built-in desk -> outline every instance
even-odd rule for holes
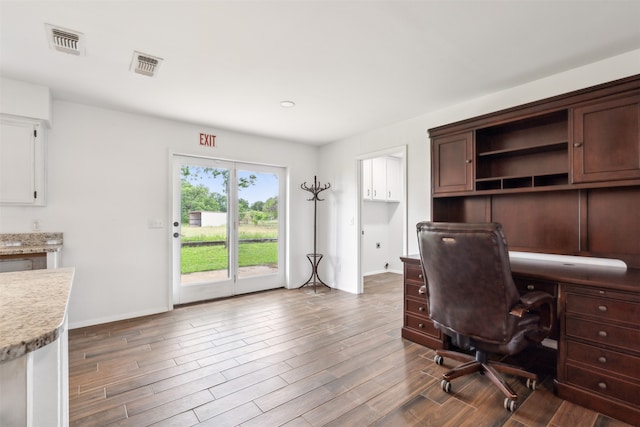
[[[556,392],[560,397],[634,425],[640,424],[640,269],[622,269],[517,258],[510,261],[515,283],[521,291],[544,290],[555,296],[557,304],[557,326],[553,335],[558,340]],[[425,295],[419,293],[420,286],[425,283],[418,255],[400,257],[404,264],[404,325],[402,331],[402,337],[432,348],[444,348],[448,345],[445,338],[429,319],[428,304]]]

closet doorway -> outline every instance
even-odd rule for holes
[[[172,205],[172,244],[173,304],[181,304],[276,288],[285,286],[285,215],[285,168],[180,155],[174,155],[172,161],[173,200]]]
[[[358,161],[360,174],[359,197],[359,228],[360,232],[359,251],[359,278],[358,293],[364,292],[364,276],[388,272],[402,274],[402,263],[399,257],[407,254],[406,151],[406,145],[372,153],[359,157]]]

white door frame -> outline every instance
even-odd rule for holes
[[[169,161],[171,174],[170,178],[172,191],[170,199],[171,223],[169,229],[171,236],[171,297],[174,305],[202,300],[211,299],[286,286],[285,262],[286,252],[286,169],[281,167],[218,159],[202,156],[177,153],[171,153]],[[229,184],[227,206],[228,219],[227,224],[228,228],[227,233],[229,244],[229,279],[212,282],[206,282],[190,285],[190,289],[186,291],[181,285],[180,260],[180,239],[173,236],[175,232],[180,234],[181,184],[179,174],[181,165],[190,161],[204,166],[225,168],[229,169]],[[276,173],[278,177],[278,272],[259,276],[239,278],[237,273],[238,263],[238,213],[237,170]],[[173,226],[177,222],[179,226]]]
[[[358,200],[357,207],[357,275],[358,279],[357,292],[359,294],[364,292],[364,277],[362,273],[362,228],[363,194],[362,190],[363,186],[363,181],[362,165],[364,160],[378,157],[401,154],[402,197],[400,204],[403,211],[402,216],[403,223],[402,228],[403,243],[402,244],[403,256],[406,256],[408,252],[408,220],[407,197],[407,145],[403,145],[372,152],[370,152],[356,157],[358,178],[357,193]]]

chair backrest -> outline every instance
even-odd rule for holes
[[[517,329],[517,319],[508,312],[519,300],[519,294],[515,286],[511,273],[507,244],[501,225],[496,223],[482,223],[478,224],[464,223],[422,222],[416,225],[422,265],[427,282],[430,317],[444,333],[451,335],[462,335],[476,340],[494,343],[501,343],[509,341]]]

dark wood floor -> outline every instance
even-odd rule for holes
[[[69,334],[70,368],[70,418],[72,426],[147,426],[280,426],[583,426],[622,426],[626,424],[560,399],[553,395],[550,375],[545,376],[539,389],[531,393],[519,379],[508,378],[522,396],[519,408],[512,414],[503,409],[501,393],[484,377],[479,375],[454,380],[452,395],[440,390],[439,377],[444,370],[457,362],[446,361],[443,367],[432,363],[433,351],[401,338],[402,312],[402,277],[391,273],[367,277],[364,295],[355,295],[335,290],[314,293],[312,289],[294,290],[281,289],[178,308],[169,313],[73,330]]]

